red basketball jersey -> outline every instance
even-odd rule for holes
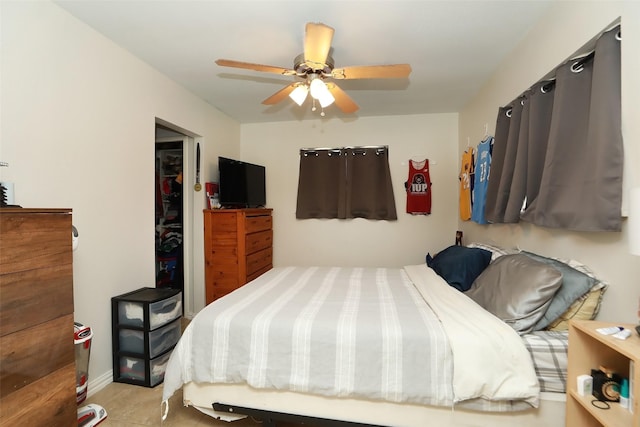
[[[431,213],[431,183],[429,173],[429,164],[428,159],[421,161],[417,161],[409,160],[409,169],[408,180],[406,184],[407,199],[406,206],[406,212],[412,214],[422,214],[426,215]]]

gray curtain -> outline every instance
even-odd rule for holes
[[[339,212],[344,210],[344,202],[345,186],[342,181],[345,174],[346,164],[344,160],[344,154],[339,150],[307,150],[300,153],[299,179],[296,218],[338,218]]]
[[[485,207],[485,215],[487,222],[494,223],[502,222],[502,214],[497,204],[500,188],[501,178],[505,161],[512,111],[510,106],[505,107],[500,107],[498,113],[494,140],[492,152],[492,158],[487,187]]]
[[[534,215],[543,172],[548,142],[549,131],[553,107],[555,85],[555,81],[547,81],[538,83],[532,88],[526,101],[529,106],[529,118],[526,175],[526,179],[525,208],[520,217],[526,221],[532,222]]]
[[[519,140],[523,108],[523,99],[517,99],[507,112],[508,122],[508,132],[506,132],[506,141],[504,144],[504,152],[502,168],[497,187],[496,201],[493,207],[491,215],[487,215],[488,221],[497,223],[508,222],[514,222],[505,220],[506,209],[511,195],[511,189],[516,168],[516,161],[520,142]],[[490,183],[493,176],[493,174],[490,174]]]
[[[300,166],[296,218],[300,219],[319,218],[362,218],[382,220],[396,220],[397,216],[388,160],[388,147],[349,147],[332,149],[306,149],[300,151]]]
[[[622,174],[623,153],[620,112],[620,28],[616,27],[599,38],[593,53],[583,58],[567,62],[556,69],[555,84],[547,82],[536,85],[506,108],[511,110],[511,117],[498,115],[494,147],[504,147],[499,179],[494,176],[493,161],[487,200],[494,197],[496,202],[486,207],[487,220],[494,223],[517,222],[520,218],[541,226],[582,231],[619,231],[621,226]],[[526,200],[525,208],[520,216],[519,210]]]
[[[521,107],[520,116],[520,123],[518,129],[517,141],[513,143],[514,150],[513,157],[514,166],[507,201],[505,206],[504,219],[504,223],[515,223],[519,221],[520,215],[526,195],[527,172],[529,137],[529,130],[530,116],[529,118],[530,103],[527,99],[530,91],[519,101]]]

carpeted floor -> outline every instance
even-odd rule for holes
[[[182,392],[178,391],[169,401],[170,410],[166,421],[161,421],[162,385],[150,388],[120,383],[112,383],[107,386],[87,399],[82,405],[93,403],[103,406],[106,410],[108,415],[107,419],[101,423],[98,427],[137,427],[141,426],[188,427],[260,427],[262,422],[248,418],[230,423],[213,419],[191,407],[184,407],[182,403]],[[278,423],[278,427],[295,427],[297,424]]]

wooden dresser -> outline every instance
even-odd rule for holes
[[[204,210],[205,274],[206,304],[208,304],[240,287],[249,281],[254,279],[272,268],[272,242],[273,238],[272,223],[272,209],[217,209],[215,210]]]
[[[72,243],[72,218],[70,209],[38,209],[0,208],[0,426],[77,426],[75,353],[74,346]]]

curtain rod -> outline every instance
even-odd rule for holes
[[[576,54],[571,58],[566,60],[560,65],[556,67],[544,77],[538,81],[505,106],[505,107],[509,107],[504,113],[507,117],[511,117],[512,105],[519,100],[521,101],[527,97],[527,92],[530,92],[535,87],[539,85],[539,90],[543,93],[547,93],[555,86],[556,82],[555,74],[560,67],[572,62],[571,71],[576,72],[580,72],[586,63],[594,59],[595,55],[595,45],[598,39],[608,32],[613,31],[617,29],[616,38],[620,42],[622,38],[621,33],[621,25],[618,18],[617,22],[611,25],[605,30],[600,33],[589,42],[588,45],[593,46],[590,50],[580,55]]]
[[[555,84],[555,74],[560,67],[568,63],[573,62],[572,69],[575,72],[579,71],[582,66],[593,59],[595,55],[595,45],[600,37],[601,37],[606,33],[617,29],[616,39],[621,42],[621,28],[620,17],[604,30],[599,33],[574,54],[552,70],[509,103],[510,104],[523,96],[537,85],[542,83],[540,90],[544,93],[548,92]],[[584,53],[578,53],[581,49]]]
[[[304,148],[300,149],[300,155],[303,156],[313,155],[318,156],[319,152],[326,152],[330,157],[332,154],[336,154],[339,156],[343,154],[343,150],[352,150],[352,155],[361,154],[365,155],[367,151],[365,150],[376,150],[376,155],[388,152],[388,146],[384,145],[385,146],[349,146],[337,148]]]
[[[337,147],[331,148],[327,147],[315,148],[304,148],[300,149],[300,153],[312,151],[338,151],[346,149],[382,149],[387,150],[389,146],[385,145],[372,146],[353,146]]]

